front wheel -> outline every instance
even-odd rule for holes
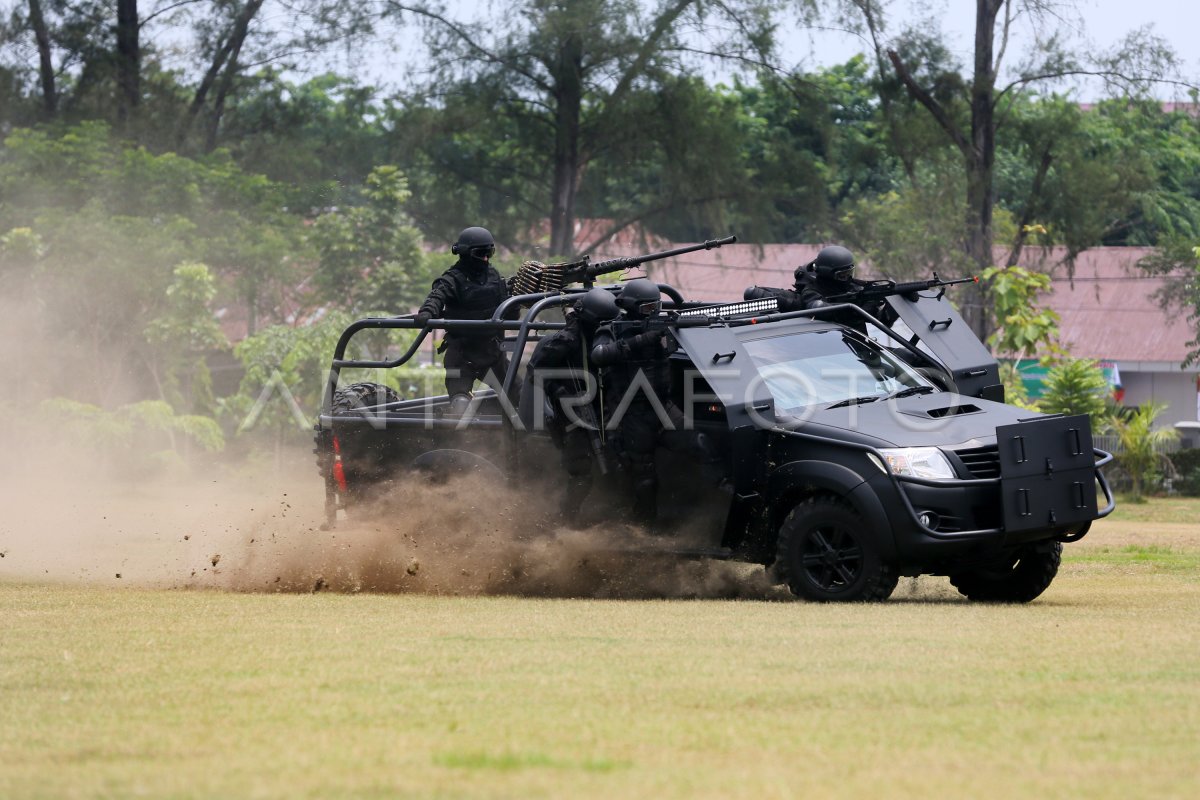
[[[789,513],[779,531],[776,572],[795,595],[811,600],[825,602],[880,601],[889,597],[896,587],[898,576],[894,566],[884,560],[862,517],[846,503],[830,498],[813,498],[799,504]]]
[[[993,564],[950,575],[950,583],[963,595],[973,601],[1009,603],[1027,603],[1041,595],[1054,579],[1061,563],[1062,544],[1056,541],[1030,546]]]

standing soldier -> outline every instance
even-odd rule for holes
[[[632,486],[634,519],[645,524],[654,523],[657,511],[657,491],[656,452],[658,441],[668,422],[673,430],[682,430],[684,422],[683,412],[670,400],[671,377],[668,359],[678,346],[673,337],[665,328],[652,328],[646,323],[658,314],[661,306],[660,289],[651,281],[640,277],[625,284],[616,302],[633,324],[625,325],[616,333],[611,327],[601,327],[596,335],[591,353],[594,364],[606,368],[605,402],[619,427],[622,445],[629,464]]]
[[[487,320],[509,295],[506,283],[489,262],[496,248],[492,234],[483,227],[468,227],[461,232],[450,251],[460,259],[433,282],[431,291],[415,316],[416,321],[423,326],[431,319],[442,318],[449,320]],[[500,394],[509,363],[501,348],[502,333],[498,331],[452,330],[446,333],[438,352],[445,354],[446,386],[450,398],[449,415],[461,416],[469,407],[472,388],[476,380],[483,380]]]
[[[542,402],[543,396],[550,400],[552,412],[548,420],[549,432],[560,450],[567,483],[560,507],[561,517],[568,522],[576,519],[592,484],[592,462],[604,458],[600,417],[595,411],[597,381],[590,353],[598,326],[619,316],[620,310],[613,295],[604,289],[593,288],[572,305],[567,314],[566,327],[541,340],[529,360],[525,383],[521,395],[521,418],[528,427],[534,423],[534,404]]]

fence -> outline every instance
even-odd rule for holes
[[[1106,451],[1116,453],[1118,448],[1118,437],[1113,434],[1098,435],[1094,434],[1093,439],[1094,446]],[[1159,454],[1170,454],[1176,452],[1181,449],[1181,443],[1177,440],[1156,444],[1155,452]]]

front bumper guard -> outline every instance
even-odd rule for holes
[[[933,488],[952,488],[978,486],[1000,486],[1002,477],[986,478],[939,480],[898,475],[888,469],[886,473],[903,502],[911,522],[923,533],[935,539],[958,541],[991,537],[1005,532],[1005,528],[999,527],[960,531],[951,533],[938,531],[925,524],[909,498],[902,484],[908,483]],[[883,465],[888,462],[876,447],[778,428],[772,428],[771,432],[822,444],[848,448],[874,455]],[[1105,518],[1115,509],[1115,499],[1101,468],[1114,460],[1112,454],[1093,447],[1094,457],[1098,458],[1094,465],[1095,478],[1105,498],[1106,505],[1097,511],[1097,518]],[[1086,525],[1084,531],[1064,536],[1062,541],[1079,541],[1086,533]]]

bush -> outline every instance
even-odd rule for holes
[[[1181,449],[1172,454],[1170,458],[1176,470],[1180,476],[1173,484],[1176,491],[1186,496],[1200,496],[1200,448]]]

